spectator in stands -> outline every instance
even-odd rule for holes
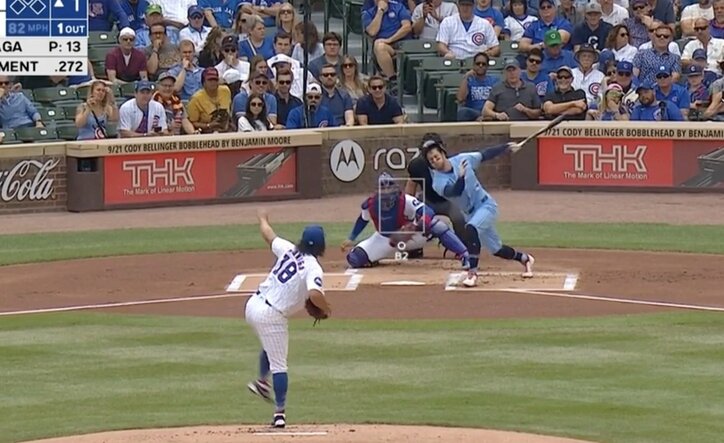
[[[595,120],[606,121],[626,121],[630,119],[628,107],[623,102],[623,92],[621,86],[615,83],[611,83],[607,88],[604,94],[601,102],[596,110],[589,110],[589,117]]]
[[[563,19],[567,20],[572,26],[576,26],[584,21],[583,8],[578,5],[579,2],[574,2],[574,0],[560,0],[559,5],[557,9],[557,15]]]
[[[645,81],[653,82],[660,67],[664,66],[673,73],[674,80],[678,81],[681,71],[680,56],[672,53],[668,50],[673,34],[671,30],[667,25],[661,25],[654,30],[654,41],[651,49],[640,49],[634,58],[634,73],[642,82]]]
[[[249,80],[249,87],[251,93],[262,95],[266,103],[267,114],[270,122],[275,126],[277,122],[277,104],[275,96],[268,92],[269,83],[270,81],[266,75],[257,71],[253,71],[250,75]],[[246,107],[248,99],[249,93],[243,89],[234,97],[232,109],[233,116],[237,119],[246,112]]]
[[[147,0],[120,0],[120,5],[128,19],[129,24],[128,26],[137,31],[144,25],[144,21],[145,11],[149,4]],[[119,30],[123,26],[118,26]]]
[[[713,38],[717,38],[724,39],[724,0],[714,0],[713,6],[714,18],[709,22],[710,34]]]
[[[5,129],[14,129],[28,127],[44,127],[40,114],[30,100],[15,86],[11,77],[5,76],[0,76],[0,128]]]
[[[134,47],[134,43],[136,36],[134,30],[128,27],[122,29],[119,34],[119,45],[108,52],[105,59],[105,69],[109,81],[113,83],[120,84],[148,79],[147,64],[146,58],[143,52]]]
[[[193,125],[188,118],[185,108],[181,99],[174,91],[177,80],[175,76],[170,72],[166,72],[160,75],[158,83],[159,88],[153,95],[153,100],[159,103],[164,107],[169,135],[191,134],[200,133],[200,130],[195,129]]]
[[[215,67],[224,60],[224,54],[222,48],[222,41],[224,37],[224,31],[220,28],[216,27],[211,30],[207,38],[203,48],[199,54],[198,59],[198,65],[204,68],[211,67]],[[234,48],[237,48],[234,43]],[[232,37],[232,43],[233,41],[233,35]]]
[[[684,71],[687,77],[687,91],[689,95],[690,102],[689,119],[692,120],[701,120],[704,114],[711,102],[711,98],[709,93],[709,89],[704,83],[703,71],[700,66],[692,64],[687,67]]]
[[[376,0],[375,5],[362,11],[362,17],[363,27],[366,34],[373,38],[373,53],[383,75],[392,82],[396,81],[396,74],[393,57],[395,56],[399,41],[412,37],[412,19],[410,13],[405,4],[392,0]]]
[[[242,89],[242,84],[241,75],[238,70],[230,69],[225,72],[221,78],[220,82],[228,87],[230,91],[230,96],[235,97]]]
[[[475,15],[488,21],[495,31],[495,37],[499,36],[504,27],[504,18],[500,10],[492,7],[492,0],[477,0],[474,10]]]
[[[150,0],[151,3],[161,7],[165,14],[165,24],[166,24],[177,29],[177,30],[182,28],[188,24],[187,12],[189,7],[196,4],[197,0]]]
[[[323,44],[324,52],[322,56],[316,58],[309,63],[309,70],[315,78],[319,78],[319,74],[323,66],[327,64],[331,64],[335,66],[339,75],[341,71],[340,67],[342,59],[340,55],[340,50],[342,42],[341,36],[335,32],[329,32],[323,36]]]
[[[296,12],[294,7],[291,3],[285,2],[281,3],[276,22],[277,32],[284,33],[291,37],[293,35],[295,26],[297,22]],[[291,55],[291,48],[290,51],[288,55]]]
[[[249,61],[256,55],[258,54],[262,55],[265,59],[271,58],[274,54],[274,47],[273,36],[266,36],[266,27],[264,21],[258,18],[251,18],[249,38],[240,42],[239,45],[239,54],[241,59]]]
[[[366,83],[360,75],[357,60],[349,55],[344,55],[342,62],[342,75],[339,80],[340,86],[346,90],[352,99],[354,107],[361,97],[368,93]]]
[[[652,26],[648,30],[649,36],[649,40],[640,45],[637,49],[640,51],[644,49],[651,49],[653,46],[653,41],[657,39],[654,34],[657,29],[662,26],[667,27],[663,23],[657,20],[654,20]],[[681,51],[677,42],[673,40],[673,36],[672,39],[669,43],[668,48],[669,52],[676,55],[681,56]]]
[[[267,61],[268,65],[271,70],[272,78],[276,78],[276,73],[281,70],[289,70],[292,72],[294,80],[292,84],[291,94],[296,97],[301,98],[303,89],[303,80],[304,70],[299,62],[284,54],[278,54]],[[316,79],[308,72],[307,84],[316,82]]]
[[[672,33],[675,31],[676,23],[676,14],[674,10],[673,1],[671,0],[653,0],[648,2],[652,8],[652,15],[654,19],[662,22],[669,28]]]
[[[201,77],[203,69],[195,63],[195,51],[193,42],[189,40],[181,40],[179,47],[182,57],[182,62],[170,68],[167,72],[172,73],[176,81],[175,88],[175,92],[180,92],[181,99],[188,100],[197,91],[201,89]]]
[[[499,42],[494,29],[487,20],[473,14],[473,0],[459,0],[459,14],[443,19],[437,36],[438,52],[441,56],[451,59],[467,59],[480,52],[484,52],[494,57],[500,54]]]
[[[305,124],[305,105],[296,107],[290,110],[287,120],[287,129],[331,127],[335,126],[334,118],[331,113],[325,106],[320,104],[322,93],[321,87],[317,84],[312,83],[307,86],[306,95],[309,119],[308,124]]]
[[[624,24],[614,25],[609,33],[605,45],[605,51],[609,51],[613,53],[615,60],[620,61],[628,61],[633,62],[634,57],[638,51],[637,48],[630,44],[630,36],[628,28]]]
[[[530,16],[527,5],[526,0],[512,0],[509,6],[510,8],[507,12],[507,16],[504,21],[506,33],[509,35],[509,40],[517,42],[521,39],[526,28],[539,19],[533,15]]]
[[[153,79],[162,73],[168,70],[175,65],[180,64],[182,59],[181,53],[178,46],[169,42],[165,32],[165,28],[163,24],[153,24],[151,28],[152,43],[146,50],[145,54],[147,59],[147,68],[149,76]]]
[[[724,39],[711,38],[709,27],[709,21],[703,18],[694,19],[694,30],[696,33],[696,39],[690,40],[684,47],[681,59],[682,64],[686,66],[693,63],[693,54],[695,50],[702,49],[707,57],[707,69],[718,74],[722,74],[719,68],[719,60],[724,59]]]
[[[532,15],[536,17],[539,15],[539,0],[527,0],[526,7],[528,14]],[[501,0],[500,5],[501,10],[506,10],[510,9],[510,6],[508,0]],[[497,6],[497,0],[496,1]]]
[[[281,0],[241,0],[240,3],[242,12],[248,14],[257,15],[262,17],[264,25],[270,27],[275,26],[276,20],[281,4]]]
[[[353,101],[346,91],[338,87],[338,81],[336,68],[332,64],[323,66],[320,76],[322,91],[321,105],[325,106],[333,116],[334,126],[354,126],[354,118]]]
[[[599,51],[604,50],[607,37],[612,28],[611,25],[602,20],[602,15],[601,6],[595,0],[586,4],[585,9],[585,21],[577,25],[574,29],[571,41],[576,52],[584,44],[589,44]]]
[[[615,76],[613,77],[612,82],[620,86],[623,94],[622,102],[627,108],[627,112],[631,113],[638,99],[637,89],[638,83],[634,82],[633,71],[633,63],[625,61],[621,61],[617,63]],[[601,90],[607,90],[610,83],[601,86]]]
[[[638,103],[635,105],[630,117],[631,121],[683,121],[682,115],[679,109],[673,104],[667,101],[657,101],[654,90],[655,84],[646,79],[637,89],[638,99]]]
[[[629,31],[630,37],[630,44],[637,48],[638,48],[644,43],[650,40],[650,30],[653,30],[654,19],[651,15],[652,9],[646,0],[631,0],[632,16],[624,21],[624,24]]]
[[[265,91],[268,92],[273,93],[273,75],[269,66],[267,62],[262,55],[255,55],[250,61],[251,72],[257,72],[263,74],[266,78],[270,80]],[[250,92],[250,88],[248,82],[241,87],[248,92]]]
[[[612,82],[615,77],[616,73],[616,60],[612,53],[604,51],[599,57],[598,68],[604,75],[604,79],[601,85],[602,85],[601,90],[603,90],[604,83],[607,84]]]
[[[233,34],[238,37],[238,41],[240,42],[249,38],[250,28],[256,20],[263,20],[262,16],[247,14],[243,13],[241,8],[239,8],[234,20],[234,23],[232,29]]]
[[[483,117],[487,120],[507,121],[538,120],[541,114],[541,101],[533,84],[528,82],[523,82],[520,77],[520,68],[518,62],[514,59],[508,59],[504,66],[504,79],[493,87],[489,96],[483,107]]]
[[[152,4],[147,7],[145,17],[145,25],[138,30],[136,36],[135,47],[145,49],[151,46],[153,39],[151,32],[151,28],[155,25],[159,25],[163,26],[168,42],[173,45],[177,45],[179,41],[179,29],[172,26],[167,26],[165,16],[164,18],[162,7],[156,4]]]
[[[189,24],[179,31],[179,41],[188,40],[194,43],[195,50],[197,55],[201,52],[211,31],[210,27],[204,25],[204,10],[198,6],[191,6],[188,11],[188,16]]]
[[[594,64],[598,62],[599,58],[598,53],[594,47],[588,44],[582,44],[576,54],[576,60],[579,66],[572,70],[573,79],[572,88],[576,90],[582,90],[585,94],[588,106],[593,107],[597,101],[601,85],[604,78],[604,73],[598,69],[594,69]]]
[[[414,9],[411,16],[412,24],[412,28],[414,35],[421,39],[430,40],[435,40],[437,36],[440,24],[444,18],[452,16],[458,13],[458,9],[455,3],[441,0],[426,0],[417,5]]]
[[[526,70],[520,74],[522,80],[533,84],[541,100],[545,97],[551,84],[551,79],[548,73],[542,71],[541,67],[543,59],[543,54],[541,50],[537,48],[533,48],[529,53],[526,59]]]
[[[256,94],[250,94],[248,101],[248,105],[244,115],[240,116],[237,124],[238,132],[244,132],[267,131],[271,129],[267,116],[266,105],[262,95]]]
[[[94,81],[88,90],[86,101],[78,106],[75,116],[75,125],[78,130],[77,140],[82,140],[103,139],[108,138],[107,131],[107,125],[109,121],[118,121],[119,117],[119,110],[112,91],[103,81]]]
[[[294,108],[303,105],[303,103],[301,99],[290,94],[291,86],[294,80],[293,73],[289,70],[277,70],[277,86],[275,96],[277,107],[277,122],[274,129],[285,129],[289,112]]]
[[[368,85],[368,89],[369,93],[358,100],[356,107],[356,117],[360,125],[400,124],[404,124],[404,115],[401,107],[397,99],[386,93],[386,82],[384,78],[380,76],[374,75],[369,78]]]
[[[232,69],[239,71],[241,75],[241,78],[244,82],[249,76],[251,69],[250,63],[239,59],[238,52],[237,39],[232,35],[228,35],[223,38],[221,45],[223,56],[223,60],[214,67],[220,73],[221,77],[227,70]]]
[[[601,6],[602,14],[602,20],[612,26],[623,24],[626,19],[629,18],[629,13],[627,9],[619,5],[615,4],[613,0],[598,0]]]
[[[483,105],[488,98],[493,86],[498,82],[487,74],[489,59],[487,54],[482,52],[475,55],[473,62],[473,68],[467,72],[461,81],[456,97],[458,103],[457,118],[458,121],[474,121],[483,119],[482,114]]]
[[[211,28],[218,27],[228,29],[232,28],[233,24],[233,19],[236,14],[238,4],[238,0],[198,0],[198,7],[202,10],[207,23]]]
[[[542,72],[552,78],[555,78],[555,72],[562,66],[576,66],[577,63],[572,52],[563,48],[563,44],[562,37],[559,31],[551,28],[545,35],[544,39],[543,62],[541,68]],[[537,45],[533,47],[537,49]]]
[[[709,21],[714,20],[714,13],[712,0],[698,0],[697,3],[687,6],[682,11],[680,20],[681,32],[682,37],[693,36],[698,36],[697,31],[694,29],[696,20],[701,18],[705,21],[708,28]]]
[[[573,78],[573,72],[569,66],[563,66],[556,71],[555,89],[549,92],[544,99],[542,109],[547,119],[553,119],[561,115],[566,115],[566,120],[585,120],[588,107],[586,93],[580,89],[576,89],[572,86]]]
[[[291,57],[292,47],[292,35],[284,32],[277,32],[273,39],[274,55],[282,54]]]
[[[131,26],[127,14],[121,7],[118,0],[88,0],[88,29],[91,31],[111,31],[114,23],[111,18],[115,18],[118,22],[118,28],[120,29]]]
[[[135,90],[135,98],[127,101],[119,108],[119,124],[118,128],[120,138],[126,138],[156,136],[164,135],[167,131],[167,125],[165,109],[160,103],[152,100],[153,83],[143,80],[136,83]]]
[[[295,25],[294,40],[296,41],[292,53],[292,57],[304,66],[304,54],[307,50],[308,63],[324,55],[325,49],[319,39],[319,35],[316,26],[311,22],[306,23],[300,22]],[[341,38],[339,43],[341,46]],[[339,47],[336,51],[339,52]]]
[[[188,109],[189,119],[196,129],[200,129],[204,133],[227,132],[230,122],[231,97],[229,87],[219,84],[219,76],[218,71],[214,68],[206,68],[202,75],[203,88],[194,94],[188,104]]]
[[[691,63],[690,62],[689,66],[694,65],[698,66],[702,69],[703,73],[703,80],[704,84],[708,87],[715,81],[720,77],[719,72],[724,72],[721,59],[716,66],[720,69],[716,72],[709,69],[709,65],[707,53],[704,49],[700,48],[693,51]]]
[[[572,29],[572,25],[566,20],[557,16],[555,6],[554,0],[540,0],[539,20],[534,22],[526,29],[520,42],[519,51],[527,54],[533,47],[544,48],[544,37],[547,32],[551,30],[558,30],[564,48],[568,49],[571,37]]]
[[[690,106],[690,97],[688,91],[682,86],[673,83],[670,69],[666,66],[660,66],[655,76],[656,80],[656,85],[654,89],[657,100],[670,102],[680,110],[684,121],[687,119]]]
[[[712,83],[710,90],[711,94],[711,101],[704,114],[705,119],[719,121],[724,121],[724,78],[721,78]]]

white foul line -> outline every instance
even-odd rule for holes
[[[235,293],[233,294],[215,294],[199,296],[180,297],[164,299],[157,299],[121,302],[116,302],[85,305],[79,305],[51,308],[43,308],[27,310],[0,312],[0,316],[20,315],[29,314],[47,313],[73,311],[79,310],[98,309],[132,306],[153,304],[157,304],[179,302],[225,298],[245,296],[250,294],[241,294]]]
[[[534,290],[518,289],[509,289],[508,292],[513,292],[534,295],[540,295],[553,297],[578,299],[629,304],[643,305],[665,307],[683,309],[720,312],[724,312],[724,307],[685,304],[666,302],[652,301],[614,297],[588,295],[584,294],[559,293],[555,292],[546,292]]]

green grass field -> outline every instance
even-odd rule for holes
[[[371,422],[481,427],[576,437],[600,442],[669,443],[722,441],[724,428],[724,325],[721,314],[682,311],[671,314],[532,320],[426,321],[327,321],[313,329],[309,321],[291,321],[289,421],[295,423]],[[137,316],[88,313],[68,313],[0,317],[0,443],[113,429],[231,423],[267,423],[271,408],[247,393],[244,384],[255,375],[258,343],[242,319]],[[0,256],[3,264],[123,254],[261,247],[254,225],[164,230],[135,230],[0,237]],[[502,226],[502,235],[512,243],[528,246],[580,247],[724,253],[724,245],[711,239],[724,237],[724,226],[685,227],[664,225],[532,224],[513,223]],[[337,244],[350,226],[326,224],[330,244]],[[299,225],[278,226],[280,235],[298,236]]]

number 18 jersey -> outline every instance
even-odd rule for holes
[[[303,254],[297,250],[294,244],[277,236],[272,242],[271,249],[277,259],[272,269],[265,280],[259,286],[259,292],[273,307],[287,317],[302,309],[309,290],[316,290],[323,293],[323,271],[317,259],[313,256]]]

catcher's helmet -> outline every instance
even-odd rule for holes
[[[379,202],[381,209],[386,210],[390,209],[395,206],[399,198],[400,188],[392,175],[387,172],[382,172],[378,178],[378,192]]]

